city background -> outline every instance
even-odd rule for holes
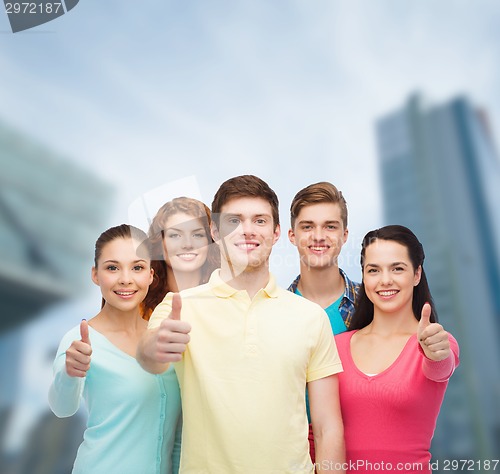
[[[500,12],[494,0],[464,1],[283,1],[143,2],[139,5],[87,0],[56,20],[23,33],[11,34],[6,14],[0,17],[0,164],[0,292],[2,296],[0,335],[0,473],[68,473],[84,422],[85,413],[65,421],[50,416],[46,400],[54,352],[64,332],[99,311],[100,296],[89,280],[94,241],[104,228],[132,220],[137,201],[153,192],[158,199],[169,200],[186,180],[185,194],[199,196],[208,204],[221,181],[248,172],[262,177],[278,192],[283,230],[287,231],[289,202],[297,190],[315,181],[330,180],[344,192],[350,210],[349,237],[339,264],[358,281],[360,240],[367,231],[390,222],[409,225],[424,242],[427,270],[441,319],[461,344],[462,363],[450,383],[433,444],[433,457],[444,459],[497,459],[500,455],[500,359],[496,341],[500,333],[500,213],[500,166],[496,144],[500,139]],[[275,249],[271,267],[284,286],[297,274],[296,252],[283,235]]]

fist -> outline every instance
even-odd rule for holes
[[[181,320],[181,313],[182,303],[180,295],[177,293],[173,295],[172,304],[172,310],[168,318],[162,321],[159,327],[154,343],[154,359],[158,362],[164,363],[169,362],[176,362],[182,360],[182,355],[185,350],[190,340],[189,334],[191,330],[191,325],[187,322]]]
[[[451,353],[448,333],[444,329],[442,325],[430,322],[431,308],[430,303],[425,303],[422,309],[421,318],[418,325],[417,336],[419,342],[427,358],[436,361],[445,360]]]
[[[92,350],[89,335],[88,324],[86,320],[82,320],[80,327],[81,340],[74,340],[66,352],[66,371],[70,377],[85,377],[90,366]]]

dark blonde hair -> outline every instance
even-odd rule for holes
[[[329,203],[338,204],[340,208],[342,221],[345,229],[347,228],[348,216],[347,205],[342,193],[334,185],[329,182],[319,182],[310,185],[300,190],[295,196],[292,201],[290,208],[291,227],[294,228],[296,219],[302,209],[307,206],[322,203]]]
[[[167,293],[173,289],[167,287],[167,278],[168,268],[164,259],[163,250],[163,241],[165,225],[169,217],[181,213],[189,215],[201,221],[208,240],[208,253],[207,258],[201,269],[201,279],[200,284],[206,283],[213,271],[220,266],[220,254],[218,249],[213,243],[210,232],[211,214],[209,208],[202,202],[192,198],[184,197],[178,197],[166,203],[159,209],[152,222],[148,232],[152,250],[152,266],[154,270],[153,282],[147,295],[143,303],[143,315],[145,319],[148,319],[154,309],[164,298]]]

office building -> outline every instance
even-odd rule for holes
[[[486,114],[473,106],[467,98],[461,97],[435,106],[416,94],[400,109],[378,120],[376,128],[382,187],[385,224],[402,224],[412,229],[423,243],[426,255],[424,264],[441,323],[458,339],[461,351],[461,364],[450,381],[431,449],[434,458],[449,459],[498,459],[500,443],[500,355],[498,342],[500,335],[500,196],[500,164]]]

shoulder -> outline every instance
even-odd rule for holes
[[[340,349],[348,346],[353,335],[356,331],[348,331],[341,333],[334,336],[337,347]]]
[[[295,293],[296,290],[300,279],[300,274],[299,274],[292,283],[288,286],[287,290],[293,293]]]
[[[324,313],[324,311],[321,306],[309,300],[290,291],[280,287],[277,290],[277,297],[280,302],[292,305],[302,309],[315,310],[319,310]]]

